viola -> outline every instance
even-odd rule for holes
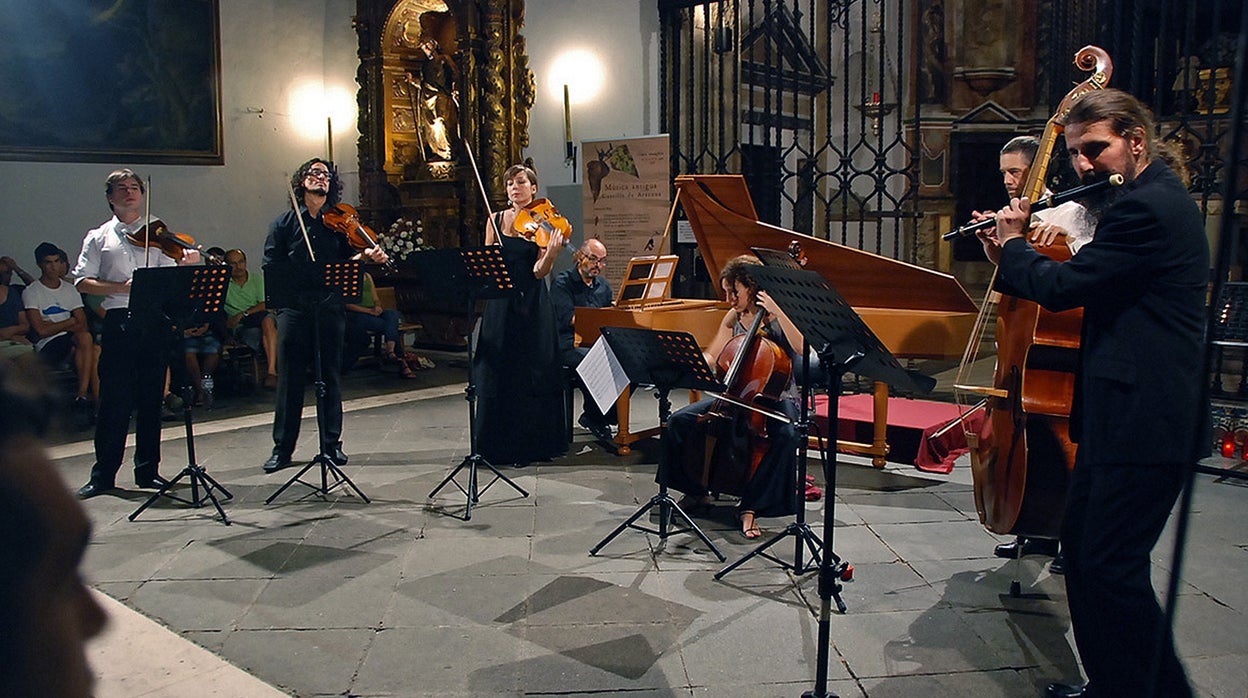
[[[323,221],[327,227],[346,236],[348,241],[352,248],[358,251],[363,251],[377,246],[377,235],[367,226],[360,221],[357,208],[345,203],[338,203],[323,212]]]
[[[563,246],[568,244],[571,232],[571,224],[546,198],[538,198],[518,211],[512,229],[519,235],[544,248],[548,246],[552,237],[558,235],[562,240]]]
[[[141,248],[158,248],[166,255],[178,261],[182,260],[188,250],[199,251],[205,260],[213,264],[225,264],[224,260],[203,250],[189,234],[171,232],[165,223],[159,219],[154,219],[148,224],[133,232],[125,234],[128,242]]]

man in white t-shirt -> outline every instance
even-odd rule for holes
[[[81,296],[77,288],[64,279],[68,273],[67,252],[51,243],[44,242],[36,247],[35,258],[42,275],[24,289],[22,297],[24,307],[35,338],[35,347],[40,356],[53,366],[59,365],[71,357],[78,377],[78,384],[75,407],[88,408],[90,400],[98,396],[98,383],[94,380],[96,355],[93,339],[88,326]]]

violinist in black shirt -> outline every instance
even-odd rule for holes
[[[290,465],[299,433],[304,397],[304,385],[308,364],[313,358],[313,340],[320,344],[322,379],[325,385],[322,449],[338,466],[346,465],[348,458],[342,449],[342,410],[340,376],[345,320],[342,297],[333,297],[319,306],[320,336],[313,338],[315,319],[308,308],[278,307],[276,311],[278,334],[278,381],[273,431],[274,448],[263,468],[265,472],[271,473]],[[314,157],[301,165],[291,179],[293,195],[292,208],[279,215],[272,223],[264,247],[263,265],[266,270],[284,265],[313,265],[308,248],[314,253],[316,264],[364,258],[379,263],[389,261],[386,253],[375,245],[357,253],[344,234],[328,227],[323,215],[339,201],[341,184],[331,163]]]

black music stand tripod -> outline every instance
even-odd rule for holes
[[[159,323],[172,328],[171,337],[180,338],[185,329],[203,323],[221,312],[229,278],[229,268],[220,266],[180,266],[136,269],[132,280],[131,307],[136,309],[133,321],[148,323]],[[211,476],[196,461],[194,442],[191,389],[185,387],[183,413],[187,446],[187,465],[173,478],[167,481],[136,510],[127,517],[131,522],[163,496],[197,508],[210,501],[226,526],[231,524],[215,492],[219,490],[226,501],[232,499],[232,494]],[[172,488],[185,477],[192,487],[190,499],[171,493]]]
[[[321,325],[323,308],[330,303],[356,302],[360,299],[363,285],[363,265],[358,259],[340,262],[301,264],[275,264],[265,268],[266,305],[279,308],[291,308],[310,313],[313,320],[312,335],[319,451],[317,455],[290,478],[276,491],[265,500],[266,505],[271,503],[286,490],[297,482],[312,489],[305,496],[315,494],[324,498],[333,490],[344,485],[350,488],[367,504],[370,500],[333,460],[323,436],[325,432],[326,385],[324,379],[324,365],[321,347]],[[319,484],[301,479],[306,472],[318,465],[320,475]]]
[[[653,386],[659,403],[660,441],[664,438],[671,406],[668,394],[672,388],[684,388],[719,392],[724,390],[724,385],[716,379],[693,335],[685,332],[663,331],[632,328],[605,327],[600,331],[632,384]],[[726,558],[697,525],[669,494],[664,477],[659,477],[659,492],[589,551],[591,557],[626,529],[632,529],[657,535],[661,541],[678,534],[694,533],[722,563]],[[659,511],[659,527],[655,529],[635,523],[657,506]],[[673,515],[681,520],[683,527],[670,527]]]
[[[475,302],[480,299],[501,298],[511,294],[515,287],[508,273],[499,246],[435,250],[419,253],[413,257],[426,287],[453,297],[467,298],[470,315],[475,313]],[[529,493],[507,477],[478,452],[475,370],[473,351],[473,338],[470,334],[467,343],[469,374],[464,394],[469,406],[469,436],[470,452],[427,496],[432,499],[449,484],[454,484],[466,497],[463,521],[471,520],[472,506],[478,503],[482,494],[500,480],[527,498]],[[479,486],[479,472],[481,468],[488,469],[494,477],[483,487]],[[468,469],[468,483],[466,487],[454,478],[464,469]]]
[[[935,385],[935,379],[906,371],[831,284],[813,271],[767,266],[751,272],[760,286],[772,297],[803,335],[809,347],[814,347],[828,378],[828,423],[834,431],[839,419],[839,400],[845,374],[851,371],[915,393],[928,393]],[[826,545],[819,569],[818,591],[820,600],[816,689],[803,694],[804,698],[836,698],[827,690],[831,605],[834,600],[840,613],[846,610],[839,593],[845,565],[832,551],[837,465],[835,447],[830,458],[824,461],[827,490],[825,494],[823,537]]]

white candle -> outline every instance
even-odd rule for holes
[[[572,142],[570,112],[569,89],[568,84],[563,84],[563,96],[565,128],[565,142],[569,143]]]

